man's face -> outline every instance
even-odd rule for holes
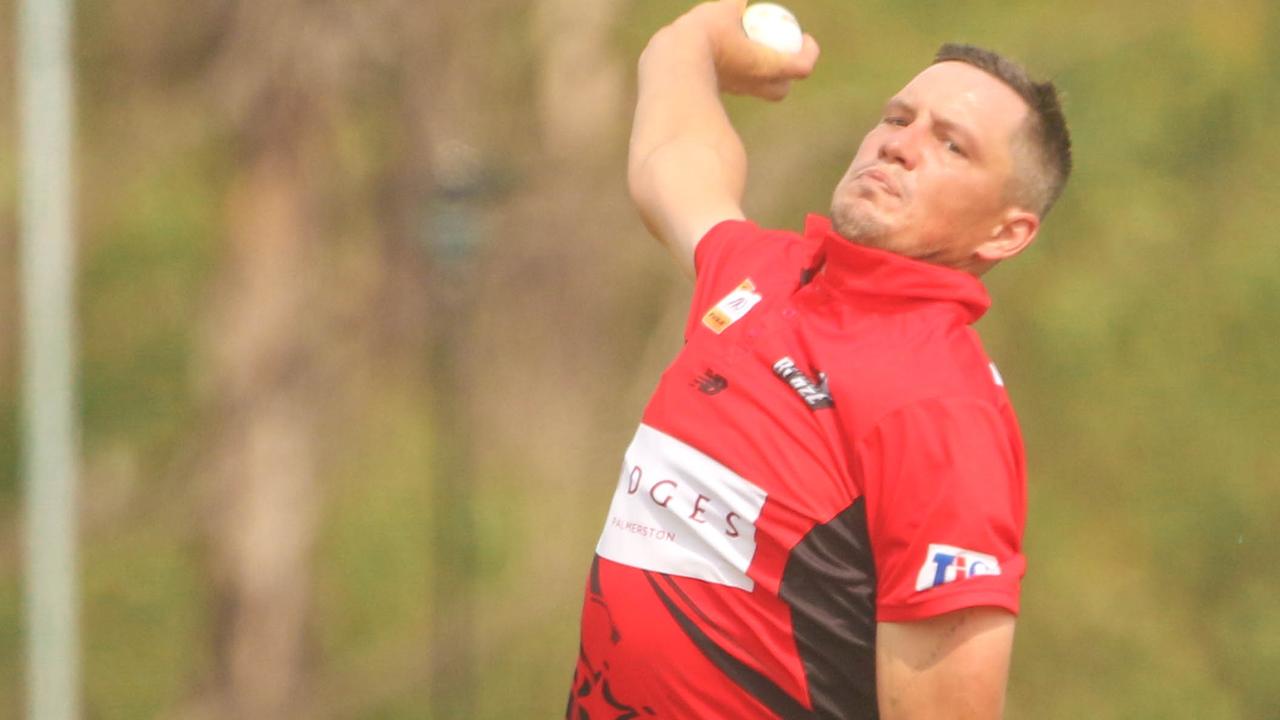
[[[1029,111],[1018,93],[987,73],[963,62],[936,63],[923,71],[887,103],[881,121],[865,136],[849,169],[836,187],[832,203],[832,217],[835,230],[852,241],[935,263],[967,270],[975,263],[974,250],[990,238],[1009,206],[1006,188],[1013,171],[1012,138]]]

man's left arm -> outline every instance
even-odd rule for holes
[[[880,622],[877,627],[876,656],[877,689],[881,720],[994,720],[1003,716],[1004,700],[1014,635],[1015,616],[1005,610],[993,607],[970,607],[922,620],[907,622]]]
[[[880,710],[883,720],[994,720],[1002,716],[1021,581],[1025,566],[1021,545],[1025,508],[1025,476],[1018,434],[994,403],[971,397],[939,397],[910,403],[885,416],[863,439],[859,450],[870,540],[876,556],[877,602],[876,674]]]

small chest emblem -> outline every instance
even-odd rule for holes
[[[699,391],[707,395],[715,395],[727,389],[729,384],[727,379],[708,368],[691,383]]]
[[[789,385],[804,401],[811,411],[830,408],[834,406],[834,400],[829,391],[826,374],[819,372],[816,382],[797,366],[792,358],[788,356],[780,359],[772,367],[774,374]]]
[[[762,299],[762,295],[755,292],[756,288],[753,282],[748,278],[723,298],[703,316],[702,323],[718,335],[735,322],[743,317]]]

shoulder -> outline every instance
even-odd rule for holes
[[[758,267],[777,271],[780,266],[803,265],[811,260],[819,241],[790,230],[763,228],[753,221],[731,219],[722,221],[711,227],[698,244],[694,258],[696,278],[701,281],[709,275],[720,274],[732,267]]]
[[[726,220],[712,227],[698,245],[695,255],[695,282],[691,311],[698,315],[725,300],[730,293],[746,293],[755,301],[789,295],[806,280],[805,271],[812,266],[820,243],[814,239],[792,231],[763,228],[750,220]]]
[[[962,407],[987,407],[1002,415],[1009,401],[1002,380],[974,331],[965,325],[901,322],[878,323],[863,337],[856,339],[848,351],[842,354],[828,372],[832,391],[847,426],[856,438],[873,429],[887,416],[914,408],[954,405]]]

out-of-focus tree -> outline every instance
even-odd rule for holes
[[[337,427],[324,419],[343,414],[346,389],[366,354],[328,341],[338,322],[355,322],[354,336],[393,343],[377,330],[376,296],[362,294],[360,284],[344,285],[336,255],[346,250],[342,235],[350,229],[341,213],[351,209],[363,223],[369,212],[343,193],[363,189],[345,174],[342,142],[351,106],[404,39],[400,14],[431,11],[389,0],[356,5],[340,2],[235,2],[229,7],[221,48],[208,70],[236,158],[226,197],[225,243],[206,336],[209,445],[205,453],[211,568],[216,602],[215,674],[202,705],[215,716],[254,718],[313,717],[311,683],[313,556],[323,497],[324,450]],[[370,246],[355,251],[373,260],[378,273],[395,279],[411,266]]]
[[[332,100],[341,93],[351,43],[339,4],[295,2],[264,3],[236,2],[230,14],[218,70],[231,112],[229,124],[237,158],[226,205],[226,240],[207,341],[209,377],[206,385],[212,407],[207,458],[210,544],[217,611],[216,672],[210,701],[216,716],[258,719],[293,717],[304,693],[312,552],[319,498],[316,416],[323,393],[317,372],[316,313],[325,311],[315,267],[328,229],[315,220],[322,202],[314,181],[321,166],[312,154],[324,136]]]

